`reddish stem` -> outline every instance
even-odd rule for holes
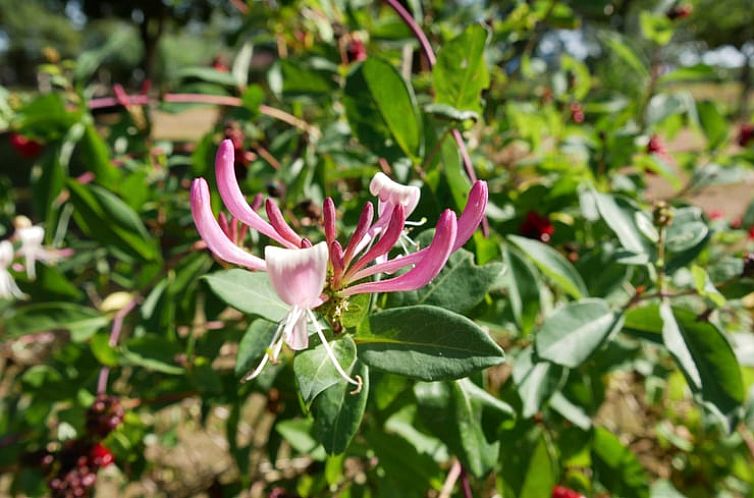
[[[436,56],[426,35],[410,13],[406,9],[398,0],[385,0],[390,7],[397,13],[412,32],[419,43],[421,48],[431,67],[435,66],[436,60]],[[458,129],[453,129],[451,132],[458,148],[466,174],[473,184],[477,179],[471,159],[461,133]],[[485,216],[482,220],[482,230],[485,236],[489,236],[489,223]]]
[[[138,298],[134,296],[124,307],[117,311],[114,317],[109,340],[110,347],[114,347],[117,346],[122,330],[125,317],[133,310],[137,303]],[[99,374],[97,389],[97,395],[105,394],[107,387],[110,369],[107,367],[102,367]]]

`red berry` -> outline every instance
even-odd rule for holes
[[[12,132],[10,135],[10,142],[15,151],[21,156],[28,159],[34,159],[41,153],[43,146],[40,142],[35,141],[35,140],[18,133]]]
[[[109,449],[98,443],[92,447],[90,451],[89,456],[93,464],[97,467],[105,467],[113,463],[114,458],[112,454]]]
[[[353,38],[348,44],[346,49],[346,53],[347,57],[349,63],[359,62],[365,60],[367,57],[367,53],[366,48],[364,44],[361,40],[357,38]]]
[[[742,147],[746,147],[750,141],[754,140],[754,124],[748,123],[740,126],[738,135],[737,140],[738,145]]]
[[[519,228],[519,233],[525,237],[539,240],[543,242],[549,242],[555,230],[554,226],[550,221],[548,217],[541,215],[535,211],[528,211],[524,220]]]
[[[657,135],[652,135],[649,140],[646,147],[646,151],[650,154],[665,155],[667,152],[661,138]]]
[[[585,119],[585,115],[581,104],[577,102],[570,103],[570,108],[571,118],[575,123],[579,124],[583,123]]]
[[[583,495],[574,490],[563,486],[558,485],[553,488],[552,494],[552,498],[584,498]]]
[[[666,15],[668,19],[673,20],[683,19],[689,17],[693,11],[692,5],[688,4],[684,4],[680,5],[676,5],[672,7],[666,11]]]

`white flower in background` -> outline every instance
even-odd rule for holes
[[[10,299],[14,298],[19,299],[27,297],[18,287],[8,269],[12,264],[14,257],[13,244],[7,240],[0,242],[0,299]]]
[[[35,279],[36,275],[35,265],[37,260],[46,263],[54,263],[59,260],[62,256],[60,251],[48,249],[43,246],[44,236],[44,227],[38,226],[21,226],[17,227],[15,234],[21,245],[18,252],[24,259],[24,265],[29,279]]]

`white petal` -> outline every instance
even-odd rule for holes
[[[274,289],[280,298],[289,305],[309,309],[316,307],[322,302],[321,295],[325,285],[328,260],[329,253],[326,242],[321,242],[312,247],[303,249],[286,249],[270,246],[265,247],[265,259],[269,276]]]

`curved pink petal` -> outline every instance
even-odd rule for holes
[[[325,285],[328,259],[328,250],[326,242],[320,242],[312,247],[303,249],[287,249],[271,246],[265,247],[265,260],[272,285],[279,297],[289,305],[307,309],[313,308],[322,303],[321,295]]]
[[[246,267],[253,270],[265,270],[265,261],[248,253],[233,243],[223,231],[212,213],[210,199],[209,188],[206,181],[202,178],[198,178],[193,181],[191,188],[191,211],[197,230],[211,252],[224,261]]]
[[[331,197],[327,197],[323,204],[323,217],[325,237],[328,245],[332,244],[335,240],[337,235],[336,230],[336,210],[334,202]]]
[[[297,247],[302,247],[302,238],[296,234],[294,230],[287,224],[282,213],[279,208],[271,199],[267,199],[265,203],[265,207],[270,223],[279,235]]]
[[[454,251],[463,246],[471,237],[478,227],[484,217],[485,212],[488,201],[488,190],[487,183],[481,179],[475,182],[470,191],[467,203],[458,221],[458,229],[457,238],[454,247]]]
[[[362,240],[368,232],[372,222],[374,213],[374,209],[371,203],[366,203],[363,208],[357,225],[346,247],[344,257],[344,265],[348,265],[360,246]]]
[[[405,221],[404,209],[402,205],[397,205],[394,209],[389,225],[380,238],[361,258],[348,269],[347,275],[353,274],[366,266],[371,262],[388,253],[395,245],[403,232]]]
[[[233,144],[228,138],[221,142],[216,155],[215,167],[218,189],[225,205],[233,216],[268,237],[287,247],[298,247],[283,237],[266,221],[255,212],[249,205],[239,187],[234,169],[234,153]]]
[[[457,229],[457,222],[455,213],[447,209],[439,218],[434,237],[431,243],[427,248],[423,258],[409,271],[395,278],[358,284],[342,291],[343,296],[349,296],[361,293],[370,293],[404,291],[414,290],[425,286],[440,272],[453,250]]]
[[[469,240],[483,219],[488,200],[488,190],[487,183],[482,180],[477,180],[470,191],[468,200],[463,212],[458,220],[458,229],[453,251],[458,250]],[[391,274],[406,266],[416,264],[424,258],[428,247],[405,256],[400,256],[386,262],[371,266],[359,271],[353,276],[353,280],[359,280],[380,273]]]
[[[379,198],[380,204],[378,211],[381,215],[386,205],[402,205],[405,210],[405,216],[408,217],[415,209],[418,204],[420,197],[420,189],[415,186],[409,186],[400,184],[391,179],[385,173],[379,172],[373,177],[370,183],[370,192]]]

